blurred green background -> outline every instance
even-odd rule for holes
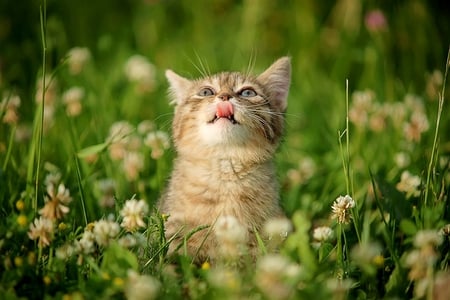
[[[314,89],[314,94],[320,94],[328,83],[314,81],[313,74],[322,74],[332,82],[341,85],[346,78],[350,78],[350,85],[357,87],[375,87],[389,95],[392,88],[415,89],[418,93],[423,87],[423,77],[426,72],[443,66],[450,39],[450,8],[446,0],[362,1],[355,0],[325,1],[263,1],[251,0],[243,1],[221,0],[214,1],[140,0],[125,1],[121,0],[71,1],[47,0],[47,9],[49,67],[55,68],[70,48],[77,46],[87,47],[93,52],[96,63],[100,66],[106,65],[126,50],[146,55],[160,70],[168,67],[185,72],[193,72],[192,61],[196,62],[196,55],[205,60],[212,70],[239,69],[246,65],[252,55],[256,57],[258,69],[282,55],[292,55],[294,65],[294,89]],[[39,19],[39,7],[43,4],[37,0],[3,0],[0,5],[0,70],[3,84],[24,88],[24,93],[28,93],[30,88],[34,88],[35,77],[41,63],[41,41]],[[371,30],[365,22],[366,15],[379,8],[386,17],[386,26],[378,30]]]
[[[170,68],[185,76],[199,77],[203,65],[212,72],[227,70],[246,70],[251,63],[255,72],[260,72],[281,55],[292,56],[293,72],[287,119],[287,133],[279,161],[282,177],[305,156],[311,156],[319,167],[315,180],[286,197],[288,210],[293,212],[298,206],[298,195],[312,192],[314,198],[326,198],[328,202],[343,190],[342,169],[337,139],[345,124],[345,99],[347,78],[349,83],[349,95],[358,90],[372,90],[378,103],[402,101],[408,93],[424,97],[427,114],[431,116],[430,124],[434,124],[438,96],[427,93],[427,83],[434,70],[443,72],[450,39],[450,7],[445,0],[366,1],[350,0],[259,1],[255,0],[180,1],[172,0],[105,0],[87,1],[47,0],[46,7],[47,72],[53,72],[58,79],[60,92],[74,85],[85,86],[87,95],[86,107],[82,116],[72,123],[63,118],[60,124],[69,125],[76,140],[75,146],[61,142],[62,152],[53,147],[67,130],[60,127],[45,138],[43,159],[62,166],[81,148],[103,142],[112,123],[119,120],[127,120],[134,124],[146,119],[154,120],[161,129],[170,131],[171,108],[167,100],[164,70]],[[3,0],[0,5],[0,89],[6,91],[12,90],[22,98],[20,113],[22,121],[32,120],[36,109],[34,102],[37,82],[42,74],[42,51],[40,13],[44,1],[30,0],[17,1]],[[378,135],[366,131],[352,137],[356,174],[355,186],[368,180],[368,167],[386,177],[392,169],[390,180],[400,174],[393,166],[392,155],[405,148],[395,133],[388,130]],[[123,78],[124,64],[134,54],[144,55],[156,68],[156,84],[152,92],[137,96]],[[90,66],[80,77],[70,77],[61,67],[69,50],[75,47],[87,47],[92,55]],[[449,151],[449,117],[443,117],[441,128],[444,153]],[[423,151],[412,154],[412,160],[418,162],[414,171],[424,170]],[[421,140],[427,152],[432,142],[432,133]]]

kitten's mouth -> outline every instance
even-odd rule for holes
[[[221,119],[227,119],[233,124],[238,124],[238,122],[234,119],[234,115],[230,115],[226,117],[222,116],[223,117],[220,117],[216,115],[209,123],[213,124],[214,123]]]
[[[238,124],[234,117],[234,109],[232,104],[228,101],[223,101],[218,103],[217,104],[216,109],[216,113],[214,117],[209,123],[214,123],[219,120],[221,119],[225,119],[229,120],[232,124]]]

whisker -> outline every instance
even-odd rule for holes
[[[247,78],[250,77],[253,71],[256,61],[256,50],[253,48],[249,58],[249,60],[245,74],[246,79]]]

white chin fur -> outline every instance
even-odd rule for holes
[[[232,124],[229,120],[225,119],[220,119],[213,123],[202,124],[199,129],[199,135],[203,143],[208,146],[229,145],[240,145],[244,144],[248,141],[250,132],[244,126],[237,124]]]

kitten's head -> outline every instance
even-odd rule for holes
[[[283,56],[257,77],[235,72],[226,72],[194,80],[190,80],[180,76],[170,70],[166,70],[166,76],[169,82],[172,101],[175,105],[175,114],[173,122],[173,134],[174,142],[178,152],[182,154],[205,156],[215,152],[233,155],[246,155],[263,156],[272,155],[278,145],[284,126],[284,115],[287,105],[287,98],[290,82],[290,75],[291,71],[290,58]]]

